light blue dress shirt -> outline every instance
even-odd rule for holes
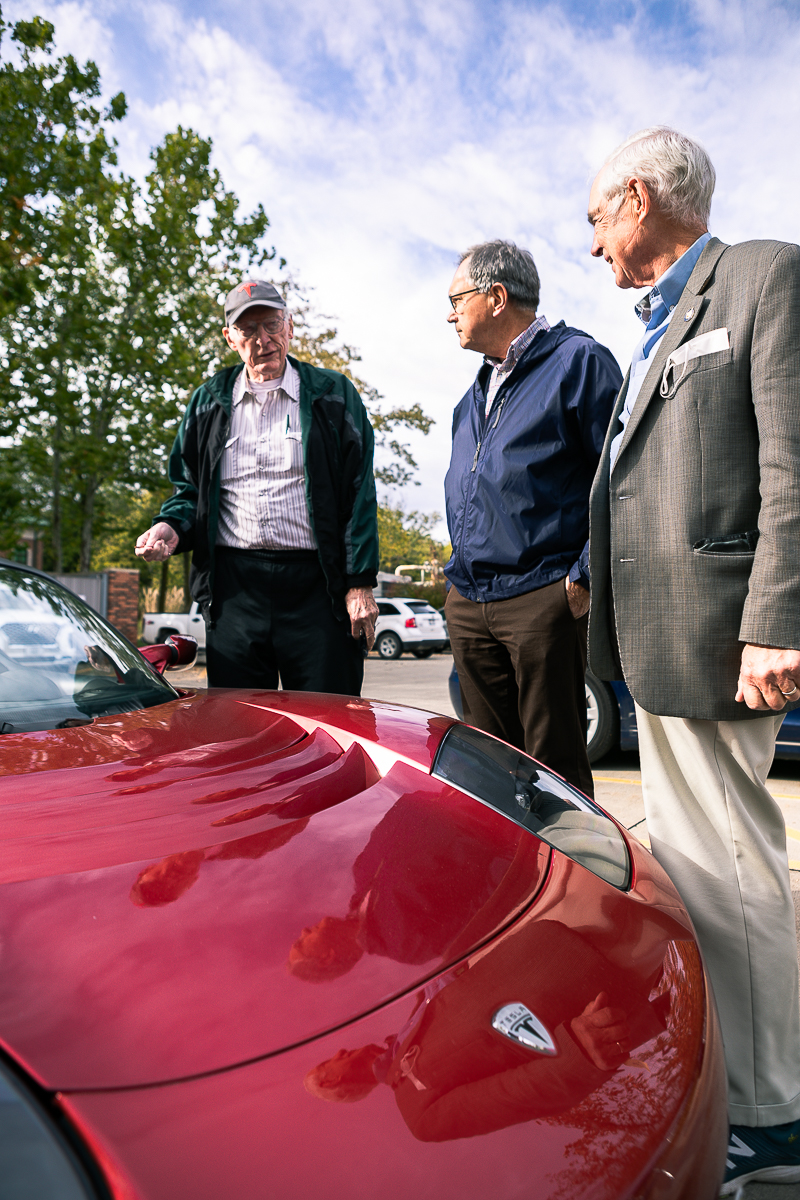
[[[678,259],[664,273],[651,290],[635,307],[636,314],[646,325],[645,332],[632,357],[629,382],[623,409],[618,417],[622,428],[612,441],[610,448],[610,466],[613,468],[627,424],[651,363],[651,353],[666,331],[675,308],[703,249],[710,239],[712,234],[706,232]]]

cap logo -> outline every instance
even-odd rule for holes
[[[241,285],[237,290],[239,293],[243,292],[247,292],[248,299],[251,297],[252,289],[257,287],[257,283],[250,282]]]

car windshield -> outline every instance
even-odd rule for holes
[[[420,601],[405,601],[406,605],[412,612],[419,613],[435,613],[436,611],[428,602]]]
[[[97,716],[132,711],[163,703],[176,697],[174,689],[153,670],[143,657],[82,600],[48,577],[23,569],[0,565],[0,733],[4,734],[85,725]]]

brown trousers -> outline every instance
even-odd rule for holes
[[[586,747],[586,719],[585,676],[588,615],[575,621],[569,609],[564,579],[511,599],[481,603],[465,599],[451,586],[446,599],[446,620],[461,690],[465,721],[529,753],[592,798],[593,782]]]

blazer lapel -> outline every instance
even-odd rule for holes
[[[664,366],[669,355],[686,340],[697,324],[708,303],[703,294],[717,262],[728,246],[718,239],[712,238],[704,248],[681,296],[666,331],[660,341],[635,403],[614,465],[615,469],[654,396],[658,394]],[[617,417],[620,405],[614,407]],[[621,395],[628,390],[625,386]]]

